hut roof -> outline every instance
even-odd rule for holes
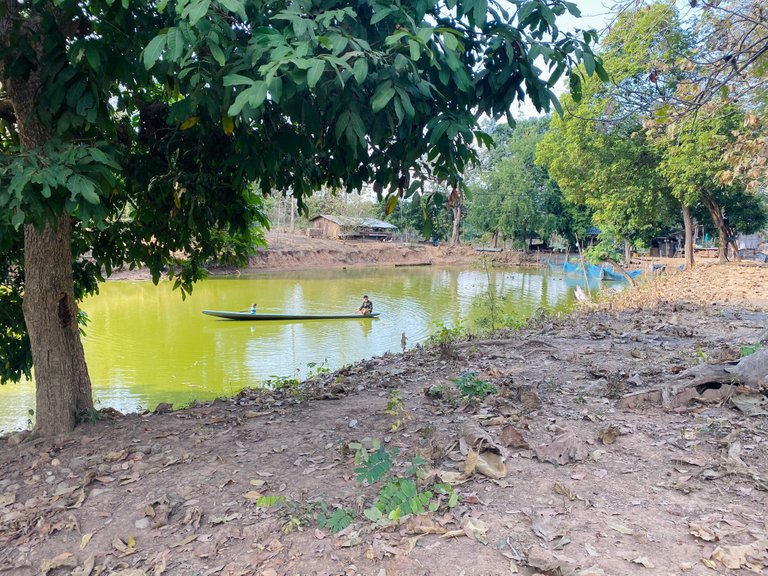
[[[350,217],[321,214],[311,219],[311,221],[321,218],[326,219],[340,226],[347,227],[362,227],[384,229],[397,229],[397,227],[389,223],[373,218],[358,218]]]

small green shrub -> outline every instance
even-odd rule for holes
[[[745,345],[740,347],[740,357],[744,357],[753,354],[760,349],[760,344],[754,344],[752,345]]]
[[[450,328],[449,328],[436,322],[436,330],[428,339],[428,344],[435,345],[439,347],[448,347],[466,337],[466,330],[460,325]]]
[[[328,506],[325,502],[320,502],[321,511],[317,513],[316,518],[319,528],[326,529],[335,534],[348,527],[354,520],[354,512],[343,508],[338,508],[330,512]]]
[[[495,394],[498,390],[491,384],[478,378],[476,372],[468,372],[461,375],[459,378],[452,380],[463,398],[470,400],[476,400],[484,397],[489,394]]]
[[[356,450],[355,460],[359,465],[355,470],[358,481],[372,484],[384,479],[373,505],[364,511],[364,515],[374,523],[385,525],[391,521],[396,521],[409,514],[419,514],[439,509],[442,499],[447,499],[448,506],[453,508],[458,502],[458,495],[448,484],[435,484],[429,489],[420,491],[417,481],[423,474],[423,465],[427,462],[417,457],[404,471],[404,477],[391,474],[395,458],[399,452],[396,448],[389,452],[380,444],[372,453],[356,443],[349,446]]]

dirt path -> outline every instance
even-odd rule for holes
[[[730,401],[695,403],[668,412],[652,404],[621,410],[616,403],[625,393],[668,382],[697,363],[734,359],[765,332],[768,321],[768,268],[735,266],[704,267],[691,274],[673,275],[612,301],[562,319],[542,319],[530,328],[485,341],[456,342],[446,338],[441,346],[368,360],[294,389],[264,393],[246,391],[237,398],[177,411],[132,415],[85,425],[66,437],[38,441],[22,434],[0,441],[0,574],[235,575],[535,575],[756,574],[768,571],[768,415],[747,416]],[[370,509],[377,500],[386,513],[394,508],[393,500],[407,496],[409,506],[437,510],[387,522]],[[414,502],[410,482],[416,464],[420,494],[431,488],[433,497]],[[466,394],[489,392],[476,398],[462,397],[457,380]],[[453,488],[432,488],[442,481]]]

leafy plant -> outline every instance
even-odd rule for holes
[[[279,495],[264,495],[255,500],[256,506],[267,508],[274,507],[279,507],[285,504],[286,500],[285,496]]]
[[[356,450],[355,458],[355,462],[359,466],[354,470],[358,482],[368,482],[368,484],[373,484],[389,473],[392,468],[394,459],[399,454],[399,449],[393,448],[390,453],[381,445],[371,453],[359,443],[351,443],[349,447]]]
[[[324,502],[320,503],[321,510],[316,517],[318,525],[321,529],[327,529],[333,533],[337,533],[346,528],[354,521],[354,512],[343,508],[338,508],[329,514],[328,505]]]
[[[76,422],[79,424],[87,423],[90,424],[94,424],[101,419],[101,415],[99,411],[95,409],[91,409],[87,410],[80,410],[75,413]]]
[[[460,324],[452,328],[449,328],[444,325],[435,322],[436,332],[429,336],[428,343],[440,347],[447,347],[463,339],[466,335],[466,331]]]
[[[436,511],[440,503],[432,500],[433,492],[427,491],[419,492],[415,481],[410,478],[393,478],[383,485],[374,504],[373,509],[369,509],[364,512],[366,516],[373,521],[377,521],[385,516],[390,520],[396,521],[403,516],[411,514],[419,514],[429,511]],[[378,510],[380,517],[374,510]]]
[[[754,344],[750,345],[745,345],[740,347],[740,357],[744,357],[753,354],[762,347],[758,344]]]
[[[402,397],[401,391],[397,390],[392,390],[388,396],[388,401],[385,409],[385,413],[393,417],[394,421],[391,427],[391,431],[396,432],[412,417],[405,407]]]
[[[478,378],[476,372],[466,372],[458,378],[453,380],[462,397],[469,400],[476,400],[490,394],[496,393],[497,389],[491,384]]]
[[[396,448],[388,453],[384,447],[379,445],[374,452],[369,452],[359,444],[349,445],[356,450],[356,463],[360,464],[355,470],[358,482],[366,482],[370,485],[386,477],[372,506],[364,511],[364,515],[373,522],[384,525],[391,521],[396,521],[409,514],[419,514],[438,509],[442,499],[447,497],[449,508],[458,504],[458,494],[447,484],[434,484],[431,489],[419,490],[418,481],[423,475],[424,460],[416,457],[404,471],[402,477],[391,474],[395,458],[400,451]]]
[[[313,380],[321,375],[329,373],[330,369],[327,364],[327,358],[322,363],[310,362],[307,365],[308,371],[306,380]]]
[[[293,396],[299,396],[299,391],[300,381],[298,378],[272,375],[265,383],[266,386],[275,390],[285,390],[290,391]]]

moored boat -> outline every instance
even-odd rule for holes
[[[229,320],[248,321],[266,321],[270,320],[277,321],[307,320],[350,319],[364,319],[377,318],[380,313],[374,313],[365,315],[357,314],[284,314],[256,313],[232,311],[202,310],[203,314]]]

